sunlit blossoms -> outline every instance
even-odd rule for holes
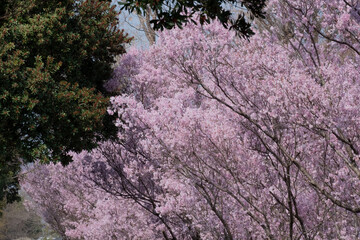
[[[201,26],[189,24],[182,30],[177,29],[160,33],[157,43],[146,51],[131,51],[119,61],[119,78],[126,78],[126,93],[112,98],[108,112],[119,116],[115,124],[119,127],[118,140],[104,143],[94,152],[74,154],[74,162],[65,168],[59,165],[37,166],[27,174],[23,181],[23,187],[33,199],[33,203],[49,223],[70,239],[319,239],[355,239],[360,237],[360,170],[359,166],[360,100],[359,31],[360,27],[358,2],[306,0],[302,1],[279,0],[269,2],[269,20],[259,24],[259,31],[249,42],[240,39],[217,23]],[[46,184],[36,181],[40,175],[47,179]],[[116,89],[114,78],[108,88]]]

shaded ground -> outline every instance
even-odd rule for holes
[[[0,219],[0,240],[21,240],[44,239],[52,239],[54,234],[49,227],[44,224],[40,217],[36,215],[34,211],[28,211],[23,204],[23,202],[17,202],[12,204],[8,204],[4,209],[2,215]]]

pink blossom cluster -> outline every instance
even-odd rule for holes
[[[153,229],[154,225],[150,217],[144,217],[148,214],[139,206],[131,200],[124,198],[120,198],[114,195],[108,193],[102,189],[92,176],[94,169],[98,170],[96,174],[104,174],[106,163],[103,159],[99,151],[95,151],[90,155],[84,152],[73,156],[73,162],[66,167],[61,166],[61,164],[51,164],[46,166],[38,164],[27,169],[26,177],[22,180],[22,188],[32,199],[26,203],[29,207],[34,209],[56,232],[66,239],[156,239]]]
[[[237,38],[234,33],[225,29],[217,22],[203,26],[189,24],[183,28],[160,33],[158,42],[147,50],[130,52],[118,65],[129,67],[129,88],[125,94],[111,98],[110,114],[117,114],[118,140],[104,143],[95,150],[74,155],[74,161],[66,167],[59,165],[37,166],[27,172],[22,187],[33,199],[32,204],[56,230],[71,239],[318,239],[356,239],[360,237],[360,161],[359,156],[360,118],[360,47],[358,39],[360,28],[358,1],[274,0],[269,2],[269,29],[260,27],[255,37],[248,41]]]

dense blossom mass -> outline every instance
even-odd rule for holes
[[[189,24],[181,30],[177,29],[160,33],[157,44],[144,51],[132,50],[120,60],[115,76],[106,86],[113,92],[119,83],[127,85],[126,93],[112,98],[109,113],[118,116],[116,124],[119,128],[118,140],[104,143],[94,151],[73,155],[74,162],[65,168],[60,165],[35,166],[27,173],[22,186],[33,199],[33,205],[58,232],[71,239],[347,239],[359,239],[360,187],[359,149],[360,103],[360,5],[359,1],[321,0],[269,0],[266,21],[256,22],[257,32],[250,42],[240,39],[217,23],[201,26]]]

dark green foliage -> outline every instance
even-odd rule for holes
[[[1,3],[0,8],[0,189],[0,198],[5,197],[9,200],[16,200],[17,184],[17,176],[22,162],[31,162],[38,159],[43,162],[60,161],[65,164],[71,159],[66,153],[73,151],[89,150],[96,146],[96,143],[115,134],[115,128],[110,129],[105,127],[104,121],[111,121],[106,114],[108,99],[104,94],[102,85],[112,74],[111,66],[116,55],[124,53],[124,44],[130,41],[126,34],[117,29],[117,20],[118,12],[111,6],[109,1],[89,0],[64,0],[60,1],[48,0],[29,0],[25,1],[14,0]]]
[[[224,5],[229,5],[237,7],[245,8],[251,19],[256,18],[264,18],[264,9],[266,4],[266,0],[128,0],[121,3],[123,9],[140,13],[145,13],[146,8],[150,7],[153,12],[157,15],[157,19],[153,19],[152,22],[155,29],[163,30],[165,28],[170,29],[176,26],[180,27],[190,21],[194,21],[193,18],[194,14],[198,14],[200,24],[206,22],[208,23],[217,17],[224,27],[236,30],[239,35],[245,37],[249,37],[255,33],[251,29],[251,25],[246,18],[244,14],[239,14],[235,17],[232,17],[231,11]]]

